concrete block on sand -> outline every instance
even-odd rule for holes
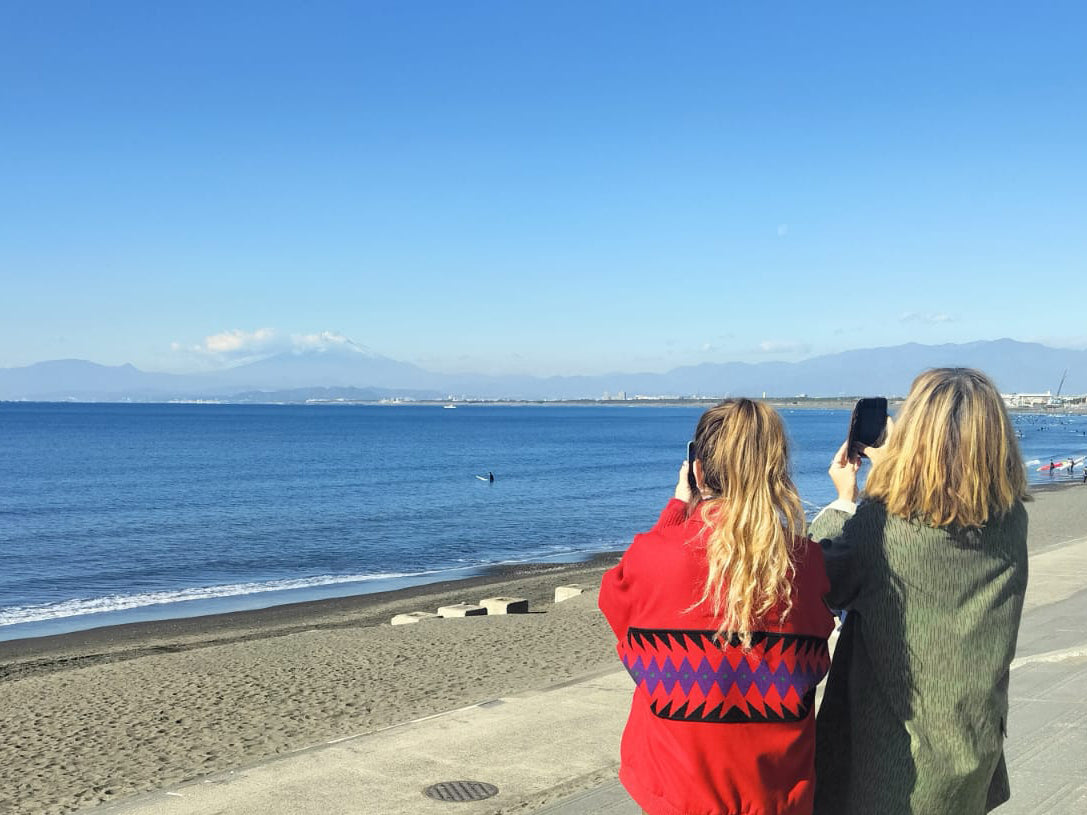
[[[440,607],[437,612],[439,617],[448,618],[487,615],[487,609],[482,606],[464,603]]]
[[[587,591],[590,587],[580,584],[572,584],[568,585],[556,587],[555,592],[555,597],[554,602],[558,603],[580,595]]]
[[[392,619],[391,625],[400,625],[416,623],[430,619],[438,619],[439,615],[434,613],[422,611],[418,611],[395,615]]]
[[[478,604],[486,609],[488,615],[521,614],[528,614],[529,602],[526,598],[506,597],[483,598]]]

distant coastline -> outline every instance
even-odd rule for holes
[[[543,400],[489,399],[418,400],[404,399],[306,399],[294,400],[272,399],[266,400],[248,399],[92,400],[75,399],[53,400],[0,400],[0,404],[101,405],[269,406],[416,407],[445,408],[451,406],[459,408],[502,407],[618,407],[641,408],[678,407],[708,407],[717,404],[730,396],[708,397],[647,397],[631,399],[565,399]],[[851,409],[859,397],[815,397],[791,398],[736,394],[759,399],[777,408],[806,409]],[[904,397],[887,397],[892,407],[900,405]]]
[[[0,400],[0,405],[9,404],[182,405],[235,406],[290,406],[441,407],[452,406],[469,408],[492,407],[617,407],[640,408],[679,407],[709,407],[729,397],[725,396],[708,397],[646,397],[630,399],[566,399],[544,400],[460,399],[426,400],[396,399],[309,399],[291,400],[275,399],[261,400],[253,398],[243,399],[99,400],[66,399],[62,400]],[[759,398],[777,409],[826,410],[851,410],[859,396],[841,397],[765,397],[743,394],[752,398]],[[1058,407],[1008,406],[1009,413],[1047,415],[1087,415],[1087,404],[1064,404]],[[893,410],[902,404],[904,396],[889,396],[889,405]]]
[[[411,363],[373,354],[354,344],[328,349],[278,353],[238,365],[191,373],[166,373],[140,370],[132,365],[104,365],[80,359],[49,360],[13,368],[0,368],[0,399],[118,403],[124,401],[252,404],[257,403],[432,404],[436,403],[562,405],[703,405],[724,395],[768,395],[774,404],[792,407],[830,407],[853,402],[846,394],[903,396],[919,371],[932,367],[967,366],[984,370],[1013,402],[1039,406],[1052,402],[1062,406],[1087,404],[1087,349],[1064,349],[1003,339],[968,343],[936,345],[909,344],[838,352],[797,361],[715,362],[682,365],[663,372],[612,371],[600,374],[565,375],[446,373],[426,370]]]
[[[442,401],[424,400],[415,401],[389,400],[374,402],[356,402],[329,400],[308,400],[302,404],[322,405],[343,404],[365,404],[373,406],[427,406],[486,407],[490,406],[513,407],[628,407],[632,408],[655,407],[708,407],[717,404],[730,396],[715,396],[711,397],[647,397],[631,399],[506,400],[446,400]],[[826,409],[851,409],[859,397],[791,398],[736,394],[760,399],[777,408]],[[893,406],[902,403],[902,397],[891,397],[888,402]]]

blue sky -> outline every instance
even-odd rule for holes
[[[379,353],[443,371],[566,373],[665,369],[704,361],[793,359],[850,348],[1010,337],[1072,347],[1087,347],[1087,10],[1083,3],[655,3],[621,2],[94,3],[5,0],[0,12],[0,367],[71,357],[177,372],[228,364],[246,354],[352,340]]]

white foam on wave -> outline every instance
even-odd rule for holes
[[[579,560],[587,560],[595,555],[607,552],[623,551],[629,545],[629,541],[624,540],[592,548],[576,547],[553,547],[549,550],[538,552],[534,556],[526,558],[506,559],[483,562],[479,566],[486,567],[514,566],[544,562],[551,562],[570,563],[572,558]]]
[[[296,589],[302,589],[356,582],[369,582],[377,580],[421,577],[438,573],[443,570],[430,570],[421,572],[334,576],[326,575],[303,578],[241,583],[160,591],[125,595],[114,594],[96,598],[78,598],[57,602],[0,608],[0,626],[43,621],[83,615],[120,611],[157,605],[222,598]]]

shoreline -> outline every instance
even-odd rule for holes
[[[590,553],[575,561],[507,563],[477,567],[475,575],[442,579],[379,590],[271,604],[261,607],[123,622],[105,622],[72,630],[0,639],[0,680],[13,673],[8,663],[72,649],[113,652],[144,641],[168,638],[192,638],[196,644],[206,639],[209,644],[276,636],[303,629],[373,625],[388,621],[403,604],[418,601],[423,606],[406,610],[424,610],[455,601],[448,598],[489,586],[529,580],[530,604],[551,603],[551,596],[540,592],[537,578],[570,576],[570,583],[583,573],[596,574],[618,563],[622,550]],[[1054,476],[1052,481],[1029,483],[1031,496],[1085,487],[1081,476],[1070,477]],[[13,624],[19,626],[38,624],[34,622]],[[97,615],[82,615],[89,620]]]
[[[309,600],[252,609],[193,616],[104,625],[74,631],[0,641],[0,681],[46,672],[61,667],[79,667],[134,658],[161,650],[163,641],[170,641],[172,651],[272,638],[304,631],[377,626],[388,623],[395,614],[419,610],[436,610],[439,606],[455,603],[488,589],[508,594],[517,591],[530,602],[530,610],[552,603],[554,586],[595,580],[618,562],[623,552],[602,552],[580,562],[505,564],[488,567],[480,575],[403,587],[384,591]]]
[[[116,628],[138,624],[150,624],[270,610],[274,608],[373,595],[391,595],[396,592],[475,579],[487,579],[521,571],[588,563],[610,551],[573,551],[536,560],[506,561],[440,569],[412,574],[313,584],[305,587],[277,588],[273,590],[220,595],[197,599],[182,599],[5,624],[0,626],[0,646],[9,641],[59,636],[100,628]]]

